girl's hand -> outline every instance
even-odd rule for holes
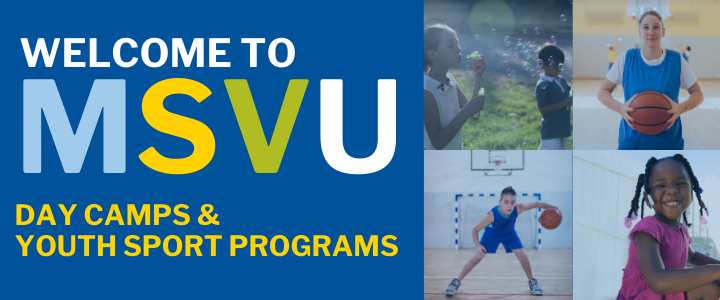
[[[486,70],[487,68],[487,64],[483,56],[481,60],[472,59],[473,65],[473,77],[476,79],[480,78]],[[482,54],[478,52],[481,56]]]
[[[486,250],[482,245],[480,245],[477,250],[475,256],[478,259],[483,259],[485,256],[487,251]]]
[[[673,101],[663,94],[669,101],[672,107],[673,108],[669,110],[668,109],[667,114],[672,114],[671,118],[666,122],[667,126],[665,130],[666,131],[670,129],[674,124],[675,120],[682,114],[686,112],[687,112],[687,105],[685,104],[678,104]]]
[[[478,95],[480,96],[473,97],[462,109],[462,111],[465,115],[468,118],[479,112],[483,110],[485,103],[485,96],[483,95]]]
[[[639,94],[635,94],[629,101],[625,102],[623,106],[621,107],[619,112],[628,125],[634,130],[635,130],[635,128],[633,124],[634,123],[634,119],[630,116],[629,117],[629,112],[633,112],[635,110],[629,106],[634,100],[637,96]]]

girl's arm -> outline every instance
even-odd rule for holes
[[[704,100],[704,96],[697,82],[688,89],[690,96],[687,100],[683,102],[678,104],[671,100],[669,102],[671,103],[672,109],[667,111],[668,114],[672,114],[672,117],[666,122],[668,125],[665,130],[670,129],[673,125],[675,121],[680,115],[685,113],[699,106]]]
[[[472,229],[472,236],[475,243],[477,249],[486,252],[485,248],[479,243],[478,233],[486,227],[490,225],[494,220],[494,215],[493,213],[489,213],[485,218]]]
[[[532,203],[525,203],[519,204],[517,205],[518,209],[518,215],[525,211],[535,208],[550,209],[548,208],[558,209],[558,207],[550,205],[546,203],[538,202],[534,202]]]
[[[720,261],[713,258],[707,256],[701,253],[695,252],[692,246],[689,246],[688,251],[688,258],[687,262],[693,265],[698,266],[702,266],[712,264],[720,264]]]
[[[605,79],[598,93],[597,97],[601,103],[610,109],[620,114],[627,123],[631,128],[635,129],[634,124],[633,125],[634,119],[627,114],[634,110],[628,106],[634,99],[636,95],[624,104],[622,104],[616,100],[612,97],[612,93],[617,85],[611,82],[607,79]]]
[[[481,88],[481,78],[483,74],[487,68],[487,64],[484,59],[478,60],[472,58],[473,66],[473,79],[474,77],[473,90],[471,97],[473,98],[477,97]],[[469,102],[468,99],[462,90],[458,87],[458,96],[460,108],[463,109],[465,105]],[[469,119],[470,119],[475,121],[479,119],[479,116],[472,115]]]
[[[459,103],[461,109],[463,109],[465,106],[469,101],[463,91],[458,86],[457,90]],[[479,119],[479,114],[477,118],[475,115],[471,115],[468,119],[473,120],[475,121]],[[479,92],[479,88],[478,87],[478,92],[474,92],[473,94],[474,96],[472,97],[476,97]]]
[[[459,112],[448,125],[440,129],[440,121],[439,110],[435,101],[434,97],[431,92],[424,90],[424,121],[427,132],[434,149],[441,149],[447,145],[458,132],[468,117],[481,110],[484,103],[484,97],[481,99],[474,99]]]
[[[714,281],[720,278],[720,265],[709,265],[686,269],[665,269],[660,254],[658,241],[651,235],[645,232],[639,231],[634,234],[633,240],[637,247],[639,264],[646,282],[653,292],[660,295],[682,293]]]

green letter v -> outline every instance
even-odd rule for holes
[[[243,79],[226,79],[225,83],[230,99],[254,169],[256,173],[277,173],[285,150],[308,83],[308,79],[294,79],[290,81],[270,143],[267,142],[247,81]]]

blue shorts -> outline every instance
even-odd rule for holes
[[[502,243],[507,253],[513,252],[512,250],[520,249],[524,248],[516,232],[513,232],[506,235],[500,236],[496,236],[488,235],[484,234],[481,239],[480,243],[487,251],[487,253],[495,253],[500,243]]]

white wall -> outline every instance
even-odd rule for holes
[[[627,263],[629,240],[627,236],[630,230],[624,227],[624,219],[627,215],[637,182],[637,177],[644,169],[644,165],[617,151],[577,151],[573,152],[573,169],[574,175],[573,188],[574,208],[573,206],[574,219],[573,238],[574,242],[573,261],[573,295],[579,299],[615,299],[620,288],[623,269]]]
[[[573,51],[575,60],[573,74],[580,78],[603,78],[607,75],[608,69],[608,49],[605,44],[615,44],[615,39],[619,37],[623,39],[619,48],[618,55],[623,52],[635,46],[638,41],[638,35],[573,35]],[[689,64],[698,78],[705,79],[716,79],[720,78],[720,57],[717,53],[720,48],[720,37],[716,36],[667,36],[662,39],[662,47],[667,48],[671,50],[678,51],[675,41],[680,42],[684,47],[690,45],[692,50],[690,54]]]
[[[464,194],[461,200],[461,224],[476,223],[487,214],[487,209],[497,205],[499,193],[507,186],[511,186],[521,195],[517,198],[519,203],[534,201],[533,197],[522,197],[521,193],[541,193],[543,201],[559,207],[563,214],[563,222],[556,230],[542,230],[542,244],[544,248],[572,248],[572,226],[573,222],[572,205],[572,168],[571,151],[525,151],[525,170],[513,172],[512,176],[485,176],[483,171],[470,171],[470,151],[425,151],[425,248],[453,248],[455,244],[454,229],[454,203],[456,194]],[[533,236],[527,223],[519,223],[515,226],[525,247],[534,247],[534,242],[528,239]],[[471,247],[470,225],[464,225],[461,234],[462,246]],[[526,214],[530,215],[534,212],[527,212],[520,216],[524,220]],[[477,196],[480,192],[486,196],[482,199]],[[496,197],[490,197],[489,193],[495,193]],[[476,214],[462,214],[471,211]],[[473,193],[473,197],[466,196]]]

